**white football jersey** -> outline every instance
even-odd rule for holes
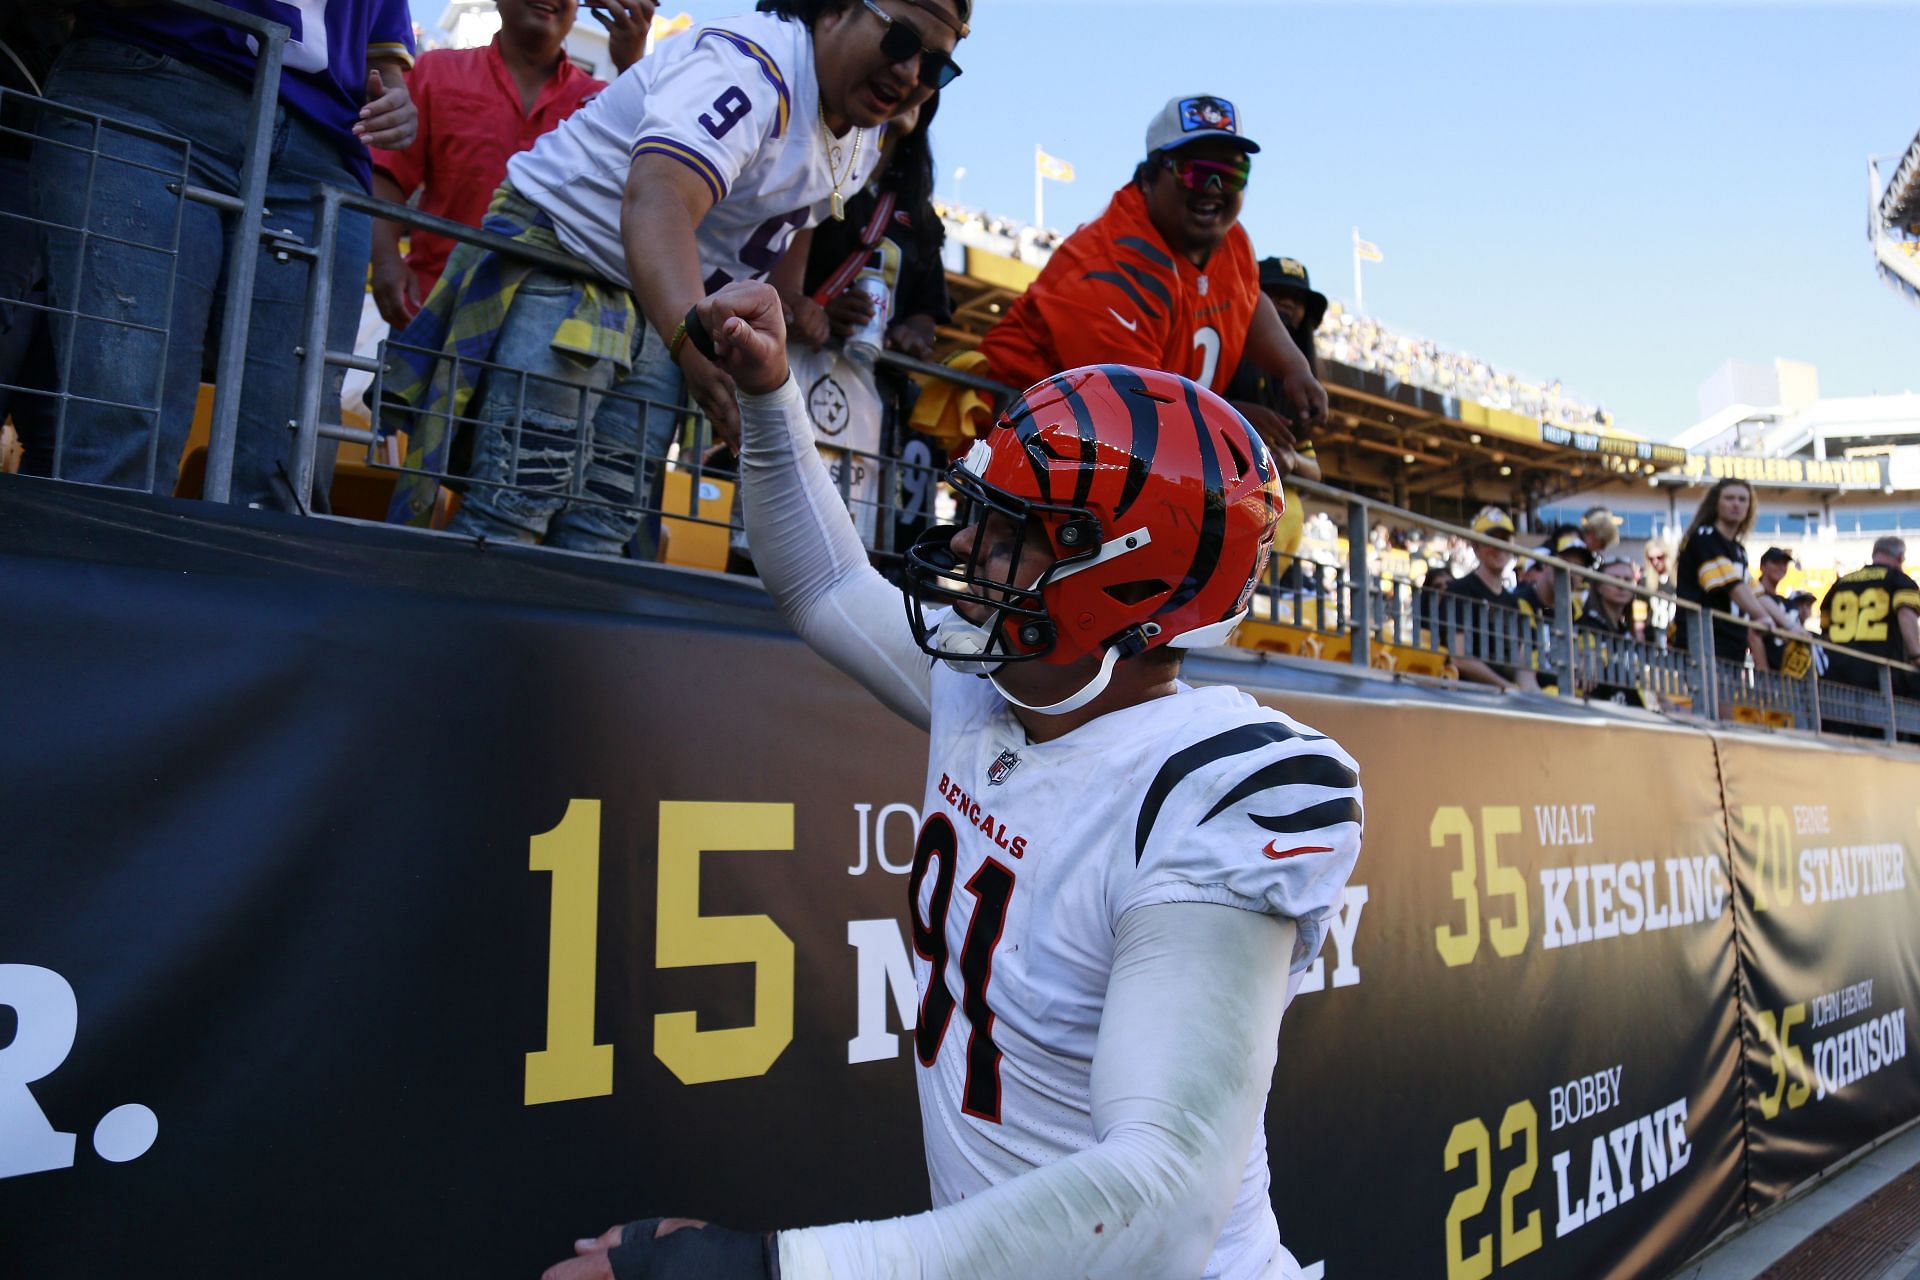
[[[1356,764],[1337,744],[1230,687],[1193,688],[1105,715],[1054,741],[1030,744],[1009,705],[986,681],[934,664],[931,673],[931,753],[923,822],[910,883],[915,976],[922,1003],[915,1039],[925,1144],[935,1207],[951,1203],[1093,1146],[1091,1067],[1120,919],[1133,907],[1176,902],[1214,903],[1287,917],[1299,926],[1287,989],[1289,1001],[1319,947],[1361,846],[1362,806]],[[1262,1276],[1280,1252],[1262,1124],[1248,1155],[1235,1203],[1204,1275],[1240,1280]]]
[[[834,183],[849,198],[867,182],[878,163],[883,127],[851,130],[843,139],[831,140],[821,119],[811,31],[800,21],[755,13],[720,21],[667,40],[507,167],[513,187],[551,217],[564,247],[614,281],[630,285],[620,227],[622,197],[631,163],[640,154],[662,155],[686,166],[705,183],[715,201],[695,231],[702,275],[709,294],[731,281],[763,278],[779,261],[796,232],[824,218]]]

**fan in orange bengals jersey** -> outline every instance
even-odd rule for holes
[[[1269,300],[1261,293],[1251,242],[1237,222],[1257,145],[1242,134],[1236,107],[1220,97],[1173,98],[1154,118],[1146,132],[1147,157],[1099,217],[1077,230],[1060,245],[1039,277],[979,346],[995,379],[1022,388],[1063,369],[1109,361],[1159,369],[1184,375],[1216,392],[1223,392],[1243,357],[1277,379],[1297,425],[1312,426],[1324,420],[1328,398]],[[1263,407],[1238,406],[1274,445],[1293,443],[1278,418]]]
[[[908,598],[872,568],[816,448],[806,406],[788,369],[780,299],[768,285],[738,283],[697,304],[690,325],[742,391],[744,512],[758,570],[798,634],[931,738],[924,811],[907,892],[919,1008],[914,1036],[932,1208],[920,1214],[754,1234],[672,1219],[644,1219],[582,1242],[548,1280],[883,1280],[1070,1280],[1149,1276],[1293,1280],[1302,1272],[1279,1238],[1263,1123],[1283,1013],[1320,945],[1359,852],[1363,816],[1357,766],[1328,738],[1228,686],[1192,687],[1178,679],[1185,649],[1221,644],[1243,616],[1266,564],[1282,494],[1267,448],[1225,401],[1178,375],[1114,365],[1075,369],[1035,384],[948,474],[964,503],[958,524],[929,530],[907,552]]]

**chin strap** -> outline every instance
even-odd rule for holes
[[[1099,669],[1081,688],[1064,699],[1050,704],[1037,705],[1024,702],[1013,694],[1000,682],[997,673],[989,673],[989,678],[997,691],[1004,699],[1015,706],[1037,714],[1059,715],[1078,710],[1097,697],[1108,687],[1114,668],[1121,655],[1121,645],[1107,646]]]

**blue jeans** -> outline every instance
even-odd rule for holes
[[[11,417],[24,450],[22,469],[26,474],[49,475],[53,439],[52,352],[42,309],[47,302],[41,255],[28,200],[28,163],[24,157],[0,157],[0,420]]]
[[[57,365],[70,398],[60,409],[58,475],[68,479],[171,493],[193,416],[214,299],[223,286],[234,219],[166,190],[181,181],[238,196],[247,133],[248,88],[179,60],[105,38],[77,40],[63,52],[49,79],[50,100],[108,118],[103,123],[50,108],[43,110],[32,170],[34,215],[53,226],[41,228],[51,300],[61,312],[53,326]],[[309,266],[296,257],[283,262],[251,245],[258,258],[234,464],[232,501],[287,507],[296,393],[296,349],[301,343]],[[360,189],[335,140],[282,106],[276,115],[268,176],[266,228],[312,243],[314,226],[313,189],[318,182]],[[328,329],[331,347],[352,347],[370,253],[370,221],[360,214],[342,216]],[[333,373],[327,403],[337,402],[339,373]]]
[[[491,360],[504,369],[489,369],[478,383],[469,416],[479,422],[460,509],[446,527],[454,533],[620,556],[641,527],[640,496],[671,442],[683,379],[657,333],[641,320],[630,372],[624,378],[611,360],[589,360],[552,346],[553,337],[571,311],[574,280],[535,267],[518,287],[498,334]]]

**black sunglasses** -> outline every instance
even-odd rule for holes
[[[886,25],[880,44],[881,53],[892,63],[901,64],[920,56],[919,81],[924,87],[937,90],[943,89],[961,74],[962,70],[948,54],[927,47],[918,33],[910,25],[898,21],[872,0],[862,0],[864,6]]]

